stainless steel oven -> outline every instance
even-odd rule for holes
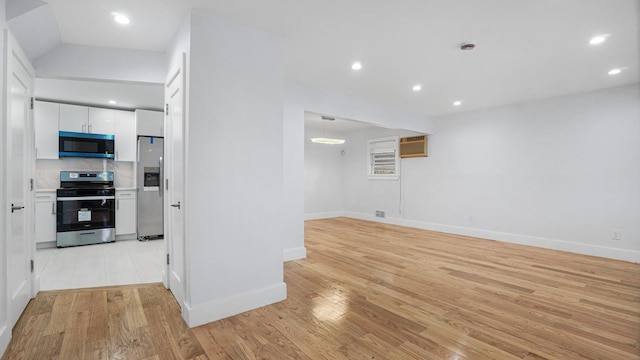
[[[63,247],[110,242],[115,241],[115,189],[113,185],[113,172],[82,172],[62,171],[60,174],[61,188],[57,190],[57,229],[56,242],[58,247]]]

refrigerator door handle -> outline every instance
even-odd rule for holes
[[[163,191],[164,193],[163,186],[164,169],[163,162],[163,156],[160,156],[159,159],[159,195],[162,199],[163,195]]]

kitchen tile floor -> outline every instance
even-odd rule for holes
[[[162,281],[162,276],[164,253],[164,240],[153,240],[145,242],[133,240],[110,243],[64,248],[53,248],[37,249],[36,254],[36,273],[40,278],[40,290],[54,290],[145,283],[158,282]]]

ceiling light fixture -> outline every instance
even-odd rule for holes
[[[315,143],[323,144],[336,145],[344,144],[345,142],[345,140],[344,139],[324,138],[311,138],[311,141]]]
[[[116,22],[123,25],[127,25],[130,23],[130,19],[125,15],[117,12],[112,12],[111,14]]]
[[[622,69],[620,68],[615,68],[608,71],[609,76],[610,75],[616,75],[621,73],[622,71]]]
[[[607,38],[610,35],[608,34],[602,34],[604,35],[599,35],[594,37],[589,40],[589,44],[591,45],[595,45],[603,43]]]
[[[357,61],[353,63],[351,67],[353,70],[357,71],[362,69],[362,63],[358,61]]]
[[[462,101],[461,101],[457,100],[459,101],[454,101],[453,104],[454,106],[458,106],[462,105]]]
[[[337,145],[344,144],[346,140],[345,139],[331,138],[322,137],[318,137],[316,138],[311,138],[311,142],[315,143],[333,145]],[[335,121],[334,117],[327,116],[321,115],[321,119],[325,121]],[[323,131],[323,135],[326,134],[326,123],[322,125]]]
[[[109,100],[108,103],[114,105],[117,103],[115,100]]]
[[[412,89],[413,91],[417,92],[421,90],[422,89],[422,85],[421,84],[417,84],[413,86]]]

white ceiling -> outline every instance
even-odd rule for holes
[[[214,0],[48,0],[57,24],[61,41],[66,43],[147,50],[165,50],[190,8],[198,8],[280,36],[285,42],[285,73],[287,78],[328,90],[397,106],[428,116],[495,106],[636,83],[640,81],[638,66],[640,61],[639,15],[640,0],[348,0]],[[129,15],[132,23],[125,27],[115,24],[109,14],[114,11]],[[587,43],[592,36],[603,33],[611,34],[606,42],[597,47]],[[474,51],[462,52],[458,47],[463,41],[473,41],[478,45]],[[39,48],[23,34],[15,34],[25,48]],[[363,63],[362,71],[353,72],[349,66],[357,59]],[[617,76],[606,75],[612,67],[625,67],[624,71]],[[48,23],[39,21],[26,28],[33,32]],[[421,92],[413,92],[410,88],[417,83],[424,85]],[[463,100],[463,106],[452,107],[453,100]]]

